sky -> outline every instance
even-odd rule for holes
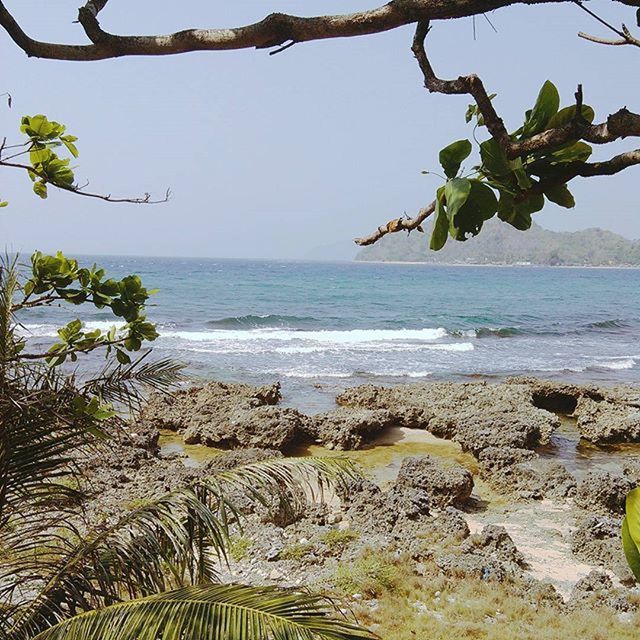
[[[472,136],[472,128],[463,121],[469,97],[429,95],[409,49],[413,31],[412,26],[379,35],[299,44],[274,57],[263,51],[203,52],[156,58],[127,58],[97,62],[70,62],[29,59],[0,31],[1,90],[13,95],[13,108],[0,107],[0,134],[12,142],[20,141],[19,117],[39,113],[66,124],[69,132],[79,137],[76,177],[93,191],[127,196],[148,192],[161,197],[169,187],[174,195],[169,203],[150,206],[105,203],[51,190],[46,202],[33,195],[29,178],[16,170],[4,169],[0,179],[0,196],[11,204],[0,211],[0,246],[24,252],[62,250],[69,253],[301,259],[348,259],[356,253],[352,239],[405,212],[412,215],[431,200],[442,179],[420,172],[438,169],[438,150],[453,140]],[[511,129],[517,128],[543,82],[550,78],[559,88],[564,104],[571,104],[578,81],[599,119],[625,105],[635,108],[640,51],[631,47],[603,47],[577,38],[579,30],[607,36],[605,29],[573,4],[509,7],[487,15],[497,31],[482,17],[468,19],[435,23],[427,45],[437,73],[444,78],[474,72],[481,76],[488,90],[499,94],[494,103]],[[357,10],[374,6],[365,0],[292,0],[219,2],[184,0],[179,5],[148,0],[111,0],[100,16],[104,29],[121,34],[165,33],[191,27],[235,26],[261,19],[272,10],[307,15]],[[640,239],[640,214],[636,189],[639,167],[615,176],[574,182],[577,207],[568,211],[549,204],[535,219],[550,230],[574,230],[597,226]],[[75,21],[79,0],[9,0],[5,3],[29,35],[45,40],[82,43],[85,35]],[[635,24],[635,10],[610,1],[594,0],[588,6],[615,23]],[[605,158],[634,145],[631,140],[598,149],[592,158]]]

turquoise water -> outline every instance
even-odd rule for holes
[[[81,259],[82,263],[98,262],[115,275],[138,273],[149,288],[160,288],[147,315],[159,324],[161,336],[154,345],[157,356],[170,355],[187,363],[191,375],[257,383],[281,380],[287,402],[309,409],[324,407],[342,387],[366,382],[385,383],[513,375],[527,373],[556,378],[607,383],[640,383],[640,271],[629,269],[567,269],[536,267],[457,267],[352,263],[319,263],[167,258],[102,257]],[[77,316],[78,308],[68,313],[58,309],[24,319],[34,340],[49,340],[57,322]],[[100,310],[82,310],[81,318],[91,326],[110,326],[109,316]]]

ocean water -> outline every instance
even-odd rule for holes
[[[584,382],[640,384],[640,270],[606,269],[408,265],[118,257],[81,257],[83,265],[96,261],[116,277],[137,272],[149,288],[158,288],[147,315],[159,325],[160,337],[153,345],[156,357],[170,356],[184,362],[191,376],[255,383],[281,381],[286,403],[312,412],[330,406],[336,393],[345,387],[365,383],[383,384],[448,379],[458,380],[526,374]],[[35,342],[50,341],[58,324],[79,316],[90,327],[107,327],[114,324],[104,310],[75,308],[39,311],[24,318],[25,329]]]

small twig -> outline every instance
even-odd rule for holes
[[[269,55],[272,56],[282,52],[290,48],[296,44],[296,41],[292,41],[284,45],[273,51],[269,52]]]
[[[107,195],[82,191],[78,186],[67,186],[51,182],[47,177],[37,173],[31,166],[22,164],[7,162],[0,159],[0,166],[22,169],[34,175],[39,179],[52,186],[58,189],[86,197],[98,199],[109,202],[116,203],[151,204],[158,204],[165,203],[171,198],[171,190],[167,189],[164,198],[159,200],[152,200],[150,194],[146,193],[141,197],[115,198],[110,194]]]
[[[623,24],[621,29],[619,29],[601,17],[582,3],[582,0],[573,0],[574,4],[584,11],[608,29],[620,37],[620,40],[614,40],[602,38],[581,32],[578,33],[578,36],[586,40],[600,44],[614,46],[627,45],[631,45],[640,47],[640,40],[636,38],[632,35],[627,27]]]

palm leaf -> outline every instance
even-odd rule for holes
[[[92,395],[97,395],[104,403],[113,403],[122,405],[133,411],[138,411],[145,400],[145,390],[149,390],[168,394],[183,378],[182,371],[185,365],[169,358],[150,362],[144,362],[151,351],[147,351],[135,361],[127,365],[108,365],[96,376],[86,382],[83,386],[83,391]]]
[[[270,588],[259,588],[237,585],[213,585],[189,587],[115,605],[103,609],[82,614],[61,623],[39,634],[34,640],[165,640],[312,640],[316,639],[337,640],[361,640],[375,637],[370,632],[343,619],[336,618],[333,607],[322,597]]]

